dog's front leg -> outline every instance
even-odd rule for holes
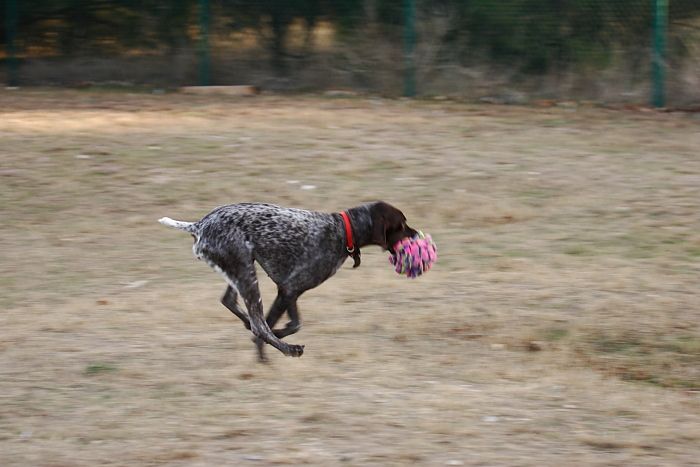
[[[296,301],[298,294],[285,293],[282,289],[278,289],[278,294],[275,300],[269,310],[266,319],[268,326],[276,337],[281,339],[298,331],[301,327],[298,311],[296,305]],[[256,337],[253,339],[256,344],[258,351],[258,357],[261,362],[267,362],[264,349],[265,344],[262,339]],[[274,329],[274,327],[282,315],[287,310],[290,320],[283,329]]]

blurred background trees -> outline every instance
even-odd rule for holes
[[[174,0],[166,2],[151,0],[0,0],[0,11],[6,14],[11,6],[17,9],[16,32],[11,34],[7,13],[0,25],[0,44],[4,49],[12,39],[22,63],[35,58],[56,58],[148,56],[174,60],[179,56],[180,70],[172,70],[173,85],[194,80],[186,67],[197,66],[185,58],[196,48],[202,25],[199,13],[203,7],[208,11],[214,81],[222,83],[242,79],[293,80],[298,88],[328,87],[334,84],[385,91],[396,79],[386,74],[401,74],[404,0]],[[587,74],[622,62],[632,75],[648,69],[653,9],[649,0],[444,0],[416,0],[416,61],[422,93],[441,93],[434,81],[446,82],[445,72],[458,70],[470,76],[470,67],[494,67],[525,80],[534,75],[555,75],[560,77],[569,72]],[[681,64],[686,58],[699,56],[700,2],[693,0],[670,0],[669,14],[671,59]],[[317,73],[336,76],[303,80],[299,72],[309,66]],[[27,69],[23,77],[25,82],[42,81]],[[239,74],[231,70],[245,66],[248,71]]]

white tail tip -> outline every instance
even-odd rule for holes
[[[186,231],[191,232],[193,229],[194,223],[188,222],[179,221],[172,219],[168,217],[163,217],[158,220],[158,222],[167,226]]]

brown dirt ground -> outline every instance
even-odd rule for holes
[[[579,106],[543,108],[479,106],[448,102],[271,96],[243,99],[192,96],[35,90],[0,92],[0,232],[4,246],[0,266],[0,463],[6,466],[197,465],[699,465],[700,453],[700,210],[700,121],[692,115],[617,111]],[[374,198],[401,206],[412,224],[435,236],[441,255],[435,269],[415,282],[396,276],[379,250],[367,247],[359,270],[346,265],[335,277],[299,301],[306,327],[288,341],[306,344],[305,356],[294,360],[273,352],[271,365],[257,365],[248,332],[217,302],[225,286],[218,276],[192,258],[190,237],[155,223],[163,215],[194,221],[220,203],[262,201],[333,212]],[[275,289],[264,281],[263,297],[269,304]]]

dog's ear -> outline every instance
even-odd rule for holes
[[[372,222],[371,239],[371,243],[379,246],[385,249],[387,248],[386,229],[387,231],[386,220],[386,216],[387,210],[383,202],[376,202],[370,208],[371,218]]]
[[[372,244],[378,245],[387,250],[386,225],[383,218],[373,218],[372,236],[371,237]]]
[[[405,221],[405,217],[402,212],[385,202],[380,201],[371,206],[372,230],[371,239],[372,243],[380,246],[385,249],[389,249],[389,238],[391,233],[401,229]]]

